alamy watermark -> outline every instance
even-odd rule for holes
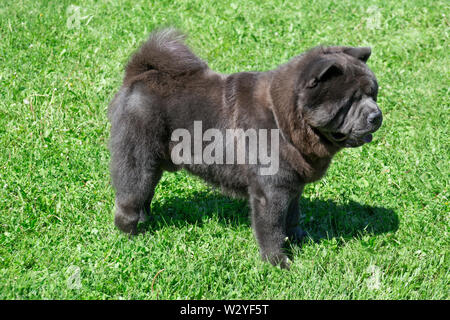
[[[67,287],[70,289],[74,289],[78,290],[82,288],[81,282],[81,278],[80,273],[81,275],[80,268],[77,266],[72,265],[67,268],[66,273],[67,278],[66,281]]]
[[[184,164],[205,164],[209,165],[216,164],[220,165],[227,164],[236,164],[261,165],[259,169],[261,175],[273,175],[277,173],[279,168],[279,129],[228,129],[223,131],[213,128],[208,129],[203,132],[203,128],[202,121],[194,121],[193,138],[189,130],[180,128],[173,131],[171,137],[172,142],[178,142],[173,148],[171,154],[171,159],[173,163],[177,165]],[[204,147],[204,142],[210,142]]]

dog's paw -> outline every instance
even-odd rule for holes
[[[290,259],[286,256],[285,256],[280,263],[280,265],[279,263],[281,269],[291,270],[290,269],[292,263]]]
[[[275,254],[267,254],[263,255],[263,260],[266,261],[270,262],[273,266],[280,266],[281,269],[285,269],[289,270],[291,265],[291,262],[287,256],[283,253],[277,253]]]
[[[117,208],[115,213],[114,222],[116,227],[123,232],[128,234],[135,235],[138,233],[137,230],[137,226],[139,218],[137,215],[136,218],[130,218],[130,215],[125,214],[120,208]]]

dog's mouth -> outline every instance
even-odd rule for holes
[[[372,133],[371,135],[370,133],[362,137],[362,139],[365,143],[369,143],[371,142],[373,138]]]
[[[334,132],[330,134],[331,138],[335,141],[337,142],[341,142],[347,139],[349,135],[338,132]]]
[[[349,133],[346,134],[341,132],[322,132],[323,135],[331,142],[340,147],[357,147],[362,145],[366,143],[370,143],[373,139],[372,132],[366,133],[364,135],[357,137]]]
[[[349,138],[345,140],[344,145],[345,143],[345,147],[358,147],[364,145],[364,144],[372,142],[373,138],[372,132],[370,132],[362,135],[353,137],[354,136],[349,136]]]
[[[319,129],[319,130],[316,129],[315,131],[330,143],[335,145],[339,147],[343,147],[343,145],[347,139],[349,134],[345,134],[340,132],[334,132],[324,131]]]

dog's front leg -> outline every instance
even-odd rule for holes
[[[299,199],[303,191],[304,186],[302,186],[299,192],[290,202],[286,220],[286,231],[288,238],[294,243],[300,244],[303,240],[307,233],[301,229],[299,225],[300,219],[300,214],[301,212],[299,206]]]
[[[281,268],[289,269],[290,264],[286,255],[283,251],[283,247],[286,239],[286,217],[290,201],[290,197],[282,190],[270,190],[263,192],[258,187],[256,191],[250,194],[250,201],[252,213],[252,225],[259,245],[261,256],[264,261],[268,261],[274,265],[280,265]]]

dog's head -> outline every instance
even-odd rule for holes
[[[351,47],[329,47],[315,49],[305,56],[303,60],[301,73],[298,83],[297,107],[308,124],[327,139],[339,147],[357,147],[372,141],[372,133],[380,128],[382,121],[382,114],[377,104],[378,84],[372,71],[367,67],[366,63],[371,53],[370,48],[363,47],[359,48]]]

